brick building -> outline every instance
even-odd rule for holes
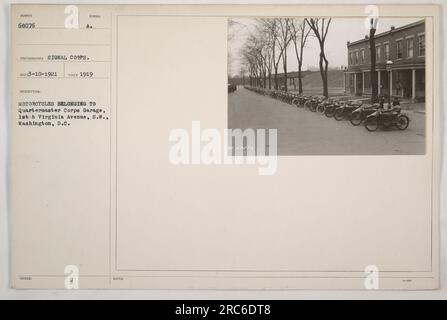
[[[391,92],[392,97],[396,96],[402,99],[425,100],[425,22],[423,20],[397,28],[391,27],[391,30],[375,35],[376,55],[376,70],[378,74],[379,94],[387,95]],[[366,35],[365,39],[347,43],[348,55],[348,66],[345,71],[344,75],[345,89],[346,93],[361,96],[370,96],[372,91],[371,86],[371,65],[369,40]]]

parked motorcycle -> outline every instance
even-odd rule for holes
[[[362,101],[358,102],[355,102],[350,101],[342,103],[341,104],[338,108],[337,107],[334,113],[334,118],[338,121],[340,121],[344,119],[351,119],[351,116],[352,112],[362,106],[363,102]]]
[[[309,110],[316,113],[318,105],[321,104],[324,100],[324,98],[320,97],[312,97],[311,102],[309,106]]]
[[[377,109],[381,108],[381,107],[379,103],[375,103],[375,104],[367,106],[363,106],[363,105],[359,107],[352,112],[350,117],[350,121],[352,125],[357,126],[359,125],[366,120],[367,116],[377,111]]]
[[[298,98],[300,95],[296,93],[289,93],[289,96],[287,100],[289,101],[286,101],[290,104],[294,105],[294,100]]]
[[[324,114],[327,116],[325,117],[329,117],[329,118],[334,116],[336,110],[344,103],[337,100],[334,100],[333,102],[325,106]]]
[[[292,100],[292,104],[296,106],[297,108],[301,108],[304,107],[305,102],[309,99],[309,97],[302,95],[298,95]]]
[[[311,97],[305,102],[304,107],[310,109],[308,110],[312,110],[312,105],[316,102],[316,98],[315,97]]]
[[[382,108],[378,109],[373,113],[367,116],[365,123],[365,128],[370,132],[375,131],[380,127],[378,126],[388,129],[392,127],[392,126],[396,126],[399,130],[404,130],[408,128],[410,120],[408,116],[401,113],[401,107],[394,107],[389,110],[383,110]]]
[[[319,104],[318,104],[316,108],[316,112],[323,114],[325,111],[326,106],[332,103],[331,100],[327,99],[322,100]]]

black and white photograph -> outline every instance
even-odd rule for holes
[[[228,20],[228,128],[233,129],[277,129],[277,154],[281,156],[307,155],[425,155],[426,124],[425,85],[425,22],[423,18],[361,17],[357,18],[303,17],[265,17],[259,18],[233,18]]]
[[[445,55],[447,7],[444,0],[382,0],[375,4],[340,0],[271,2],[141,3],[121,0],[113,4],[67,4],[52,0],[47,4],[5,0],[0,57],[4,57],[0,111],[0,213],[0,299],[133,299],[174,300],[160,305],[161,319],[226,318],[286,319],[301,312],[299,307],[274,302],[279,300],[447,299],[445,182],[447,178],[445,112],[447,69]]]

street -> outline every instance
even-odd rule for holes
[[[318,113],[311,112],[307,109],[293,106],[267,96],[261,95],[239,86],[236,92],[228,94],[228,128],[233,129],[237,128],[244,129],[250,128],[254,129],[269,128],[278,129],[278,155],[388,155],[411,154],[425,154],[425,114],[402,110],[410,117],[410,123],[407,130],[401,131],[394,128],[390,130],[379,129],[375,132],[368,132],[363,125],[355,127],[348,120],[338,121]]]

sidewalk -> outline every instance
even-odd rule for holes
[[[402,109],[408,110],[412,111],[416,113],[420,113],[425,114],[425,102],[402,102],[401,105]]]

